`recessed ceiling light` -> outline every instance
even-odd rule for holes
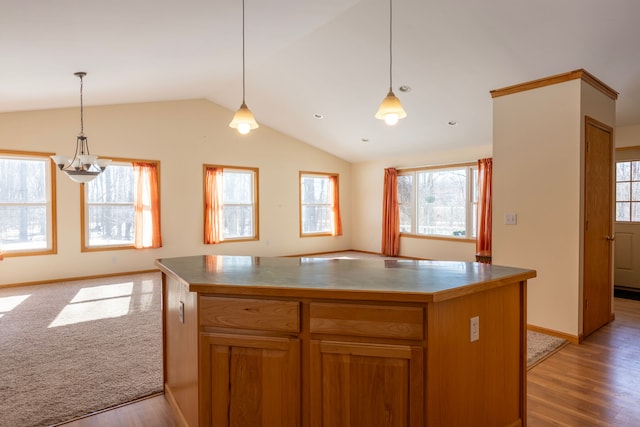
[[[448,123],[448,125],[453,126],[457,126],[458,124],[459,123],[455,120],[450,120]]]
[[[317,119],[323,119],[324,117],[324,115],[317,113],[316,113],[312,115],[314,116],[313,117]]]
[[[409,92],[411,91],[411,87],[407,85],[403,85],[399,87],[399,90],[402,92]]]

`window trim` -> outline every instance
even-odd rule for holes
[[[402,169],[398,169],[398,177],[411,174],[415,177],[416,172],[447,169],[458,169],[465,168],[473,170],[477,173],[478,169],[478,162],[465,162],[463,163],[457,163],[420,167],[415,167]],[[477,236],[471,238],[465,237],[459,237],[440,235],[430,235],[399,231],[400,236],[403,237],[432,240],[474,243],[477,241]],[[478,196],[473,193],[473,179],[468,179],[466,184],[468,196],[466,199],[466,221],[473,221],[473,214],[471,211],[474,206],[474,198]],[[412,217],[412,228],[416,227],[415,209],[417,209],[416,202],[416,190],[412,194],[412,198],[411,203],[414,214]],[[471,230],[473,230],[473,224],[471,224]]]
[[[123,245],[123,244],[93,246],[87,246],[88,238],[86,223],[87,215],[86,208],[85,183],[80,183],[80,204],[81,210],[80,215],[81,223],[80,227],[81,247],[81,252],[98,252],[120,250],[138,249],[135,246],[135,241],[130,244]],[[138,162],[153,163],[157,165],[158,169],[158,193],[161,194],[160,181],[160,160],[148,160],[129,158],[108,157],[112,160],[112,163],[130,163],[133,168],[133,162]]]
[[[259,213],[259,168],[257,167],[224,165],[216,164],[203,164],[203,228],[204,226],[204,218],[206,215],[206,175],[207,169],[211,168],[222,169],[223,173],[225,169],[231,170],[250,171],[254,173],[253,192],[253,221],[254,235],[250,237],[226,238],[223,237],[223,240],[217,243],[205,243],[205,245],[229,243],[239,242],[258,241],[260,240]]]
[[[3,249],[2,252],[4,258],[28,256],[33,256],[57,254],[57,191],[56,172],[58,168],[50,157],[56,153],[44,152],[39,152],[16,150],[10,150],[0,149],[0,156],[15,157],[33,157],[45,159],[49,161],[48,165],[49,169],[49,186],[48,190],[49,198],[50,212],[47,212],[47,217],[50,218],[51,224],[49,223],[51,243],[50,247],[42,250],[34,250],[14,251]]]
[[[302,197],[302,180],[303,176],[317,176],[326,178],[330,180],[332,176],[336,178],[336,184],[339,189],[339,174],[337,173],[318,172],[308,171],[299,171],[298,185],[299,189],[299,234],[300,238],[317,237],[334,236],[331,230],[327,232],[309,233],[303,233],[303,217],[302,210],[303,206]],[[333,195],[330,194],[329,206],[331,209],[331,199]]]
[[[629,163],[640,162],[640,158],[631,157],[633,158],[616,160],[614,162],[614,179],[613,179],[615,188],[614,191],[614,224],[622,224],[627,225],[636,224],[640,224],[640,221],[634,221],[631,219],[632,207],[632,203],[640,203],[631,199],[622,201],[618,201],[617,194],[617,184],[622,182],[630,184],[630,191],[631,193],[632,183],[640,183],[640,181],[634,181],[632,176],[632,172],[631,165],[629,173],[630,175],[630,180],[626,181],[618,181],[617,168],[618,163]],[[630,204],[629,209],[629,221],[623,221],[617,220],[617,215],[618,209],[617,207],[618,203],[624,203],[627,202]]]

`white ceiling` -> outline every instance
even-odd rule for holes
[[[640,1],[636,0],[394,0],[393,63],[393,87],[409,116],[391,128],[373,117],[388,89],[389,71],[388,0],[246,0],[246,100],[260,124],[280,131],[353,162],[489,144],[492,138],[492,103],[490,90],[581,68],[585,69],[620,93],[617,105],[617,126],[640,124]],[[0,0],[0,108],[1,112],[78,106],[79,81],[72,73],[86,70],[84,102],[89,105],[204,98],[235,111],[242,101],[242,31],[241,0]],[[401,94],[397,87],[408,84],[413,91]],[[321,121],[313,117],[316,112],[325,116]],[[458,126],[448,126],[450,120],[458,121]]]

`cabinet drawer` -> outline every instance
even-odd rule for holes
[[[424,338],[424,320],[423,307],[409,307],[373,305],[327,303],[310,303],[310,333],[318,333],[369,337],[411,339],[417,340]]]
[[[199,302],[200,326],[206,326],[269,331],[284,332],[300,332],[300,315],[299,302],[289,301],[253,299],[200,296]]]

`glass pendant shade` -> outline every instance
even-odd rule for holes
[[[252,113],[245,103],[243,102],[239,109],[236,112],[232,120],[229,124],[230,127],[237,129],[239,133],[244,134],[248,134],[252,130],[258,128],[259,126],[254,117]]]
[[[86,136],[78,136],[77,141],[76,152],[73,158],[59,155],[54,155],[50,156],[59,169],[65,173],[72,181],[79,183],[84,183],[89,182],[105,170],[107,166],[111,161],[110,159],[98,159],[97,156],[88,154],[88,142]]]
[[[79,183],[86,183],[91,181],[97,176],[105,170],[107,166],[111,161],[110,159],[98,159],[98,157],[89,153],[88,140],[84,134],[83,105],[83,78],[87,74],[84,72],[73,73],[80,78],[80,133],[77,138],[76,145],[76,149],[73,158],[59,155],[54,155],[50,156],[59,169],[65,173],[72,181]]]
[[[391,89],[390,89],[387,95],[383,100],[380,105],[379,109],[375,115],[375,118],[379,119],[384,120],[387,125],[395,125],[399,119],[405,118],[407,115],[399,99],[395,95]]]

